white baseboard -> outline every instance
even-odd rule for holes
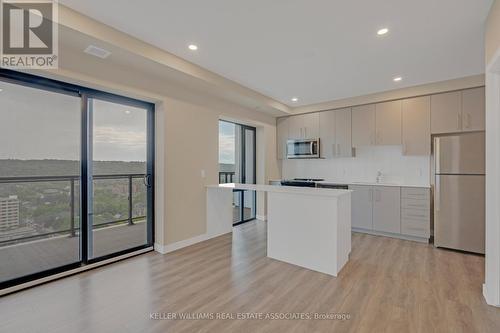
[[[483,297],[484,297],[487,304],[492,306],[499,307],[500,307],[500,304],[496,304],[492,299],[491,295],[489,295],[486,285],[487,284],[483,284],[483,288],[482,289],[483,293]]]
[[[256,215],[256,219],[262,221],[267,221],[267,216],[265,215]]]
[[[424,243],[429,243],[429,239],[427,238],[412,236],[406,235],[381,232],[370,230],[360,228],[352,227],[352,232],[362,233],[377,236],[381,236],[400,239],[405,240],[414,241]]]
[[[205,241],[209,239],[221,236],[228,233],[221,233],[219,234],[204,234],[200,235],[187,239],[173,243],[165,245],[158,244],[154,243],[154,250],[159,253],[166,254],[180,249],[186,247]]]

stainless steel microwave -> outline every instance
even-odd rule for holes
[[[320,140],[318,139],[294,139],[290,140],[287,140],[287,159],[310,158],[320,158],[320,148],[319,150]]]

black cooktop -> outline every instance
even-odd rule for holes
[[[281,185],[286,186],[290,186],[309,187],[316,187],[316,182],[323,181],[323,179],[313,178],[295,178],[291,180],[282,180]]]

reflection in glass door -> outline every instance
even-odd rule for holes
[[[56,272],[66,269],[78,267],[81,259],[80,248],[79,208],[81,101],[78,94],[26,85],[0,77],[0,193],[0,284],[3,288],[38,278],[42,272]]]
[[[241,183],[256,184],[256,129],[252,127],[225,121],[219,121],[219,183]],[[250,191],[234,190],[233,197],[233,225],[235,225],[252,220],[256,218],[256,191]]]
[[[151,188],[151,166],[148,162],[148,123],[149,112],[148,108],[135,106],[113,101],[90,98],[90,114],[92,127],[91,154],[89,178],[93,180],[89,183],[88,216],[89,237],[88,242],[88,259],[101,257],[146,245],[152,237],[150,228],[151,222],[150,212],[148,208],[148,193]]]

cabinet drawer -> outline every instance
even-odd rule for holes
[[[430,220],[430,211],[429,209],[423,210],[425,209],[419,209],[403,208],[401,212],[402,214],[402,218],[406,218],[422,220]]]
[[[418,199],[402,198],[401,203],[403,209],[407,208],[412,209],[430,210],[430,201],[428,200],[422,199]]]
[[[414,199],[421,200],[429,200],[430,198],[430,190],[426,188],[418,188],[404,187],[402,188],[401,189],[401,194],[402,198]]]
[[[430,223],[428,220],[426,221],[407,218],[403,218],[401,222],[401,230],[402,234],[412,236],[418,237],[429,238],[430,236]]]

